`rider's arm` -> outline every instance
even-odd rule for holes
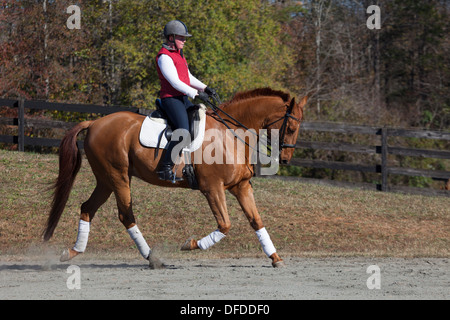
[[[191,74],[189,70],[189,75],[191,87],[192,87],[200,91],[204,91],[207,86],[207,85],[203,83]]]
[[[173,88],[182,93],[185,94],[191,98],[195,98],[198,93],[197,89],[191,87],[180,80],[178,76],[178,73],[172,59],[168,55],[162,54],[158,60],[158,65],[160,69],[162,74],[165,78],[172,86]]]

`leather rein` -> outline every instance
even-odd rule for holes
[[[241,127],[249,131],[255,135],[258,139],[260,138],[259,134],[255,132],[246,126],[229,114],[222,109],[217,106],[216,102],[219,106],[221,103],[220,99],[217,93],[211,96],[215,102],[207,101],[207,102],[211,108],[214,113],[219,119],[215,118],[228,128],[232,132],[235,137],[246,145],[253,150],[259,153],[261,152],[251,146],[244,140],[235,133],[227,123],[228,122],[232,123],[234,126]],[[301,119],[296,118],[291,114],[291,110],[287,107],[285,115],[274,121],[265,126],[268,127],[280,121],[283,121],[280,131],[281,132],[280,141],[282,142],[279,146],[279,151],[281,155],[283,148],[295,148],[295,144],[285,144],[284,139],[286,134],[287,126],[287,122],[289,118],[294,120],[300,123]],[[225,115],[233,121],[223,119],[219,112],[223,113]],[[270,142],[270,146],[272,145],[269,138],[268,143]],[[269,144],[267,147],[269,148]]]

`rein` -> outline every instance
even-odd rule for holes
[[[238,127],[241,127],[254,134],[258,139],[260,138],[259,134],[250,129],[246,126],[219,107],[214,103],[210,101],[207,101],[215,115],[220,119],[219,121],[224,125],[232,132],[235,137],[256,152],[261,153],[258,149],[256,149],[251,146],[244,140],[237,135],[226,122],[228,122],[217,112],[219,111],[223,113],[233,121],[235,122],[234,125]],[[283,148],[295,148],[295,144],[284,144],[284,138],[286,133],[287,127],[287,122],[289,118],[294,120],[300,122],[301,120],[291,115],[291,111],[287,108],[285,115],[267,125],[268,127],[282,120],[284,121],[280,129],[281,133],[281,143],[279,147],[280,154]],[[216,92],[212,97],[216,103],[221,104],[220,98]],[[270,142],[269,138],[267,142]]]

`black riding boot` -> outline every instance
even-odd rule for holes
[[[157,172],[160,180],[175,181],[183,181],[183,178],[179,177],[176,177],[176,175],[173,171],[174,164],[171,158],[172,149],[173,149],[178,142],[176,141],[170,141],[164,153],[160,162],[158,171]]]

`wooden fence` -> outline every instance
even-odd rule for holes
[[[383,191],[392,191],[396,189],[388,184],[388,175],[401,175],[431,178],[437,180],[447,181],[450,177],[450,171],[429,170],[397,167],[390,166],[388,162],[388,155],[398,155],[429,158],[450,159],[450,153],[448,149],[440,150],[407,148],[389,145],[388,137],[424,138],[450,141],[450,132],[404,129],[368,126],[332,123],[318,122],[302,122],[300,136],[295,148],[302,149],[322,150],[366,154],[379,154],[379,161],[375,164],[367,164],[347,162],[311,160],[292,158],[290,165],[313,168],[323,168],[335,170],[347,170],[380,174],[379,182],[373,186],[377,189]],[[54,110],[85,113],[95,113],[103,115],[121,111],[128,111],[148,114],[148,110],[131,107],[89,105],[54,103],[35,101],[0,99],[0,107],[10,107],[18,109],[17,118],[0,118],[0,125],[12,125],[18,127],[18,135],[0,135],[0,143],[18,144],[18,151],[24,151],[25,145],[55,147],[59,147],[60,139],[40,138],[25,136],[25,127],[40,128],[56,128],[69,129],[75,124],[66,122],[36,119],[25,117],[25,109],[44,110]],[[379,137],[378,143],[369,146],[339,142],[304,141],[303,134],[307,132],[326,132],[336,134],[359,134]],[[442,191],[441,194],[450,195],[450,192]]]
[[[44,128],[56,128],[69,129],[75,124],[70,122],[46,120],[30,118],[25,118],[25,109],[42,110],[52,110],[105,115],[121,111],[140,112],[146,113],[146,110],[133,107],[111,106],[74,104],[58,103],[52,103],[41,101],[28,101],[22,100],[0,99],[0,107],[18,108],[17,118],[0,118],[0,125],[12,125],[18,127],[18,134],[13,136],[11,135],[0,135],[0,143],[7,143],[18,144],[18,151],[24,151],[24,145],[54,147],[59,147],[61,139],[39,138],[25,136],[25,128],[29,127],[41,129]]]
[[[379,154],[379,162],[375,164],[368,164],[311,160],[295,158],[291,160],[291,164],[297,166],[315,168],[325,168],[337,170],[347,170],[372,173],[376,173],[380,175],[380,183],[373,186],[377,189],[383,191],[412,191],[412,189],[390,186],[388,185],[388,175],[401,175],[419,177],[427,177],[435,180],[448,181],[450,178],[450,171],[429,170],[398,167],[391,166],[388,161],[388,155],[394,155],[440,159],[450,159],[450,153],[449,149],[441,150],[409,148],[394,146],[389,144],[388,138],[393,137],[397,137],[423,139],[432,139],[450,141],[450,132],[405,129],[356,125],[332,123],[312,122],[304,122],[301,127],[300,138],[296,145],[297,149],[311,149],[316,150],[339,151],[348,153]],[[370,146],[337,142],[302,141],[302,132],[309,132],[326,132],[342,134],[358,134],[375,136],[379,137],[378,144]],[[426,192],[425,193],[450,195],[450,192]]]

